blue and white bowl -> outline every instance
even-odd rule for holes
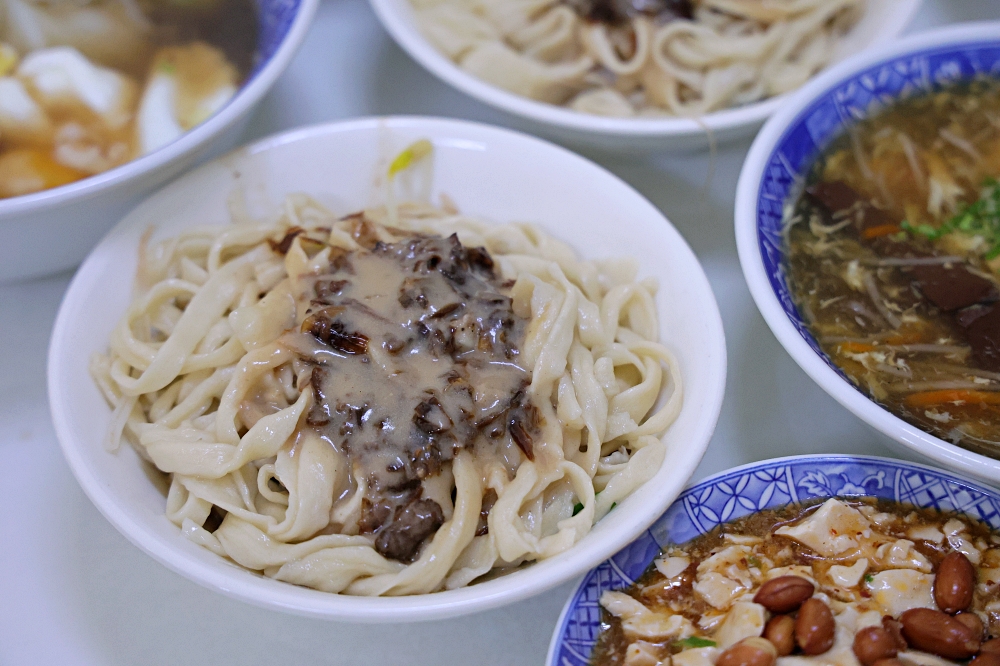
[[[1000,461],[962,449],[897,418],[857,389],[821,350],[795,307],[785,272],[785,248],[782,232],[782,210],[822,149],[852,125],[900,99],[928,92],[941,85],[982,75],[1000,76],[1000,22],[958,25],[908,37],[883,50],[853,58],[830,69],[800,89],[762,129],[745,160],[737,188],[735,215],[736,237],[741,265],[753,298],[774,335],[805,372],[842,405],[895,442],[929,460],[991,482],[1000,482]]]
[[[75,266],[120,218],[155,189],[197,163],[232,148],[238,141],[249,119],[249,111],[260,101],[291,61],[304,39],[320,0],[254,0],[258,13],[258,37],[255,66],[237,93],[219,112],[172,143],[109,171],[63,186],[28,195],[0,200],[0,283],[49,274]]]
[[[568,601],[556,626],[546,662],[548,666],[587,666],[601,628],[601,609],[598,600],[605,591],[625,588],[642,575],[665,546],[684,543],[720,525],[761,510],[828,497],[865,496],[894,500],[920,507],[960,512],[1000,529],[1000,493],[944,471],[914,463],[877,457],[819,455],[779,458],[742,466],[712,476],[685,490],[662,516],[642,535],[611,558],[587,573]]]

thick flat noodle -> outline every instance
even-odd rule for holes
[[[166,513],[188,539],[265,576],[326,591],[362,595],[419,594],[464,585],[483,575],[562,553],[584,537],[598,519],[657,471],[666,450],[657,438],[677,415],[683,394],[675,359],[659,342],[650,284],[637,284],[634,262],[580,262],[569,247],[526,225],[495,227],[419,204],[367,211],[338,219],[304,196],[290,197],[279,224],[261,235],[261,227],[198,232],[150,249],[143,273],[145,289],[112,340],[112,351],[90,365],[114,411],[112,439],[123,437],[171,477]],[[176,374],[161,388],[133,395],[136,379],[159,364]],[[195,339],[182,366],[157,359],[175,334]]]
[[[697,116],[724,108],[742,105],[796,88],[829,62],[837,41],[856,21],[866,0],[799,0],[789,3],[766,3],[725,0],[694,2],[684,0],[482,0],[412,0],[425,36],[465,70],[487,82],[526,97],[588,113],[612,116],[657,115]]]

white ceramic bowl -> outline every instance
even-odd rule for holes
[[[532,100],[484,82],[468,73],[439,51],[427,40],[418,27],[410,0],[370,0],[372,6],[384,26],[397,43],[417,62],[446,83],[481,101],[509,114],[512,122],[520,128],[570,145],[608,151],[648,151],[663,150],[680,151],[702,149],[710,144],[709,132],[719,142],[751,135],[767,118],[784,104],[787,94],[740,107],[714,112],[700,118],[613,118],[581,113],[558,106]],[[832,57],[834,61],[887,42],[899,35],[920,7],[920,0],[869,0],[863,17],[847,37],[841,41]]]
[[[305,615],[354,621],[430,620],[503,605],[543,591],[588,570],[632,540],[659,516],[682,489],[706,449],[718,417],[725,385],[726,357],[722,322],[709,284],[690,247],[655,207],[617,177],[564,149],[518,133],[460,121],[413,118],[364,119],[306,128],[271,137],[203,166],[166,187],[135,209],[97,246],[76,275],[64,299],[52,334],[48,370],[50,406],[64,454],[83,489],[109,520],[136,545],[173,570],[214,590],[262,606]],[[684,405],[665,437],[669,453],[659,472],[569,551],[500,578],[458,590],[400,598],[364,598],[323,593],[254,575],[187,541],[164,515],[165,498],[149,479],[129,446],[112,455],[101,446],[111,413],[87,372],[89,355],[106,348],[109,334],[129,303],[140,235],[152,224],[160,238],[197,224],[220,224],[227,220],[226,199],[237,186],[247,192],[253,210],[273,210],[289,192],[310,192],[336,212],[351,212],[378,199],[374,181],[392,155],[419,138],[429,138],[435,146],[434,192],[451,195],[463,212],[497,221],[533,221],[589,257],[634,256],[641,262],[640,274],[659,278],[658,306],[662,339],[679,357],[684,385]]]
[[[782,207],[794,182],[803,177],[819,149],[842,132],[844,121],[862,118],[903,95],[931,88],[935,82],[968,78],[975,73],[1000,73],[1000,22],[959,25],[911,36],[885,48],[845,61],[818,76],[784,104],[759,133],[745,161],[738,184],[735,211],[736,237],[742,269],[755,302],[777,339],[811,378],[845,407],[896,443],[899,447],[960,472],[995,483],[1000,482],[1000,461],[973,453],[938,438],[894,416],[854,387],[820,350],[794,306],[784,272],[784,243],[781,231]]]
[[[28,195],[0,200],[0,283],[46,275],[75,266],[120,218],[153,190],[201,160],[232,148],[239,139],[249,118],[248,113],[271,87],[288,65],[304,39],[320,0],[262,0],[254,4],[259,10],[259,36],[257,50],[261,60],[233,99],[216,114],[175,141],[155,151],[109,171],[63,186]]]

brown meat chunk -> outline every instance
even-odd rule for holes
[[[806,194],[816,203],[824,207],[831,213],[851,208],[857,202],[862,200],[862,196],[847,184],[841,181],[822,181],[804,189]]]
[[[678,18],[693,19],[694,6],[691,0],[573,0],[569,3],[581,16],[588,20],[615,25],[627,22],[631,18],[638,15],[654,16],[659,19],[670,18]]]
[[[961,265],[939,265],[914,266],[913,274],[923,295],[936,306],[944,311],[952,311],[981,302],[994,299],[996,295],[996,290],[992,281],[971,272]]]
[[[437,502],[429,499],[420,499],[410,504],[397,513],[393,521],[381,531],[376,539],[375,547],[377,552],[390,559],[406,562],[412,561],[423,541],[437,531],[444,521],[443,510]]]
[[[978,366],[983,369],[996,372],[1000,370],[1000,307],[991,307],[987,312],[973,321],[966,330],[968,342],[972,348],[973,356]]]

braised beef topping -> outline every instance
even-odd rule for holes
[[[591,21],[616,25],[624,23],[630,19],[642,15],[654,18],[658,21],[667,21],[680,18],[689,20],[694,18],[694,6],[692,0],[565,0],[581,17]]]
[[[326,426],[330,421],[330,406],[323,392],[323,386],[327,378],[328,373],[326,369],[317,366],[313,368],[310,377],[309,384],[313,392],[313,402],[306,417],[306,423],[311,426]]]
[[[363,212],[342,218],[353,222],[351,235],[354,239],[361,247],[369,250],[373,249],[378,242],[378,237],[374,226],[367,218]]]
[[[305,232],[303,228],[297,227],[291,227],[280,241],[268,240],[268,243],[272,250],[283,255],[288,252],[295,237]]]
[[[443,510],[437,502],[429,499],[421,499],[402,507],[398,508],[392,521],[379,532],[375,542],[375,550],[387,558],[407,562],[414,560],[420,546],[428,537],[432,536],[444,522]]]
[[[514,314],[512,301],[495,270],[494,262],[484,248],[465,248],[454,235],[448,238],[415,235],[394,244],[377,240],[377,230],[363,217],[354,217],[354,232],[358,242],[371,247],[350,254],[327,274],[307,277],[310,302],[297,338],[287,340],[314,367],[310,381],[314,399],[305,421],[349,457],[351,466],[359,466],[368,482],[362,506],[362,532],[375,534],[382,554],[408,562],[425,538],[440,526],[444,510],[431,500],[418,500],[424,482],[439,476],[461,450],[476,446],[477,455],[493,455],[503,462],[519,448],[530,460],[543,419],[527,395],[531,375],[517,364],[528,321]]]
[[[934,264],[914,267],[912,271],[924,296],[940,309],[948,312],[996,298],[996,289],[991,281],[970,271],[961,265]]]
[[[328,345],[343,354],[366,354],[368,339],[364,334],[348,330],[345,323],[339,318],[345,313],[345,308],[341,306],[333,306],[314,312],[306,318],[301,327],[302,332],[310,333],[320,341]]]
[[[331,299],[340,294],[348,282],[347,280],[318,280],[315,285],[314,290],[318,301],[328,305],[333,303]]]
[[[213,504],[209,514],[202,527],[208,532],[213,533],[220,527],[228,512]]]
[[[476,536],[483,536],[488,534],[488,515],[498,498],[497,493],[490,487],[485,493],[482,499],[481,510],[476,532]]]
[[[995,372],[1000,371],[1000,307],[992,306],[987,311],[972,322],[966,330],[967,340],[972,348],[972,352],[978,366],[983,369]]]
[[[964,329],[969,327],[978,319],[988,313],[993,309],[992,305],[977,304],[958,310],[955,314],[955,320],[958,325]]]
[[[376,532],[379,529],[390,519],[393,514],[393,505],[388,499],[382,499],[374,501],[365,496],[361,503],[361,516],[359,520],[359,531],[363,534],[368,534]]]

